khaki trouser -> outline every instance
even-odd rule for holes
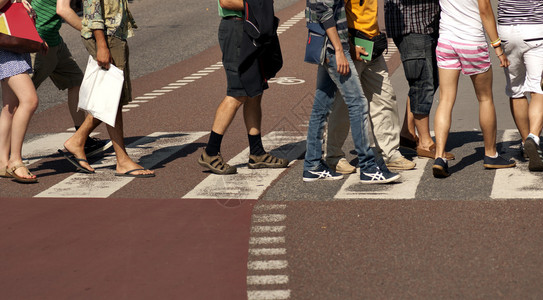
[[[386,163],[400,159],[402,156],[399,151],[400,125],[397,102],[395,93],[393,89],[388,75],[388,71],[384,57],[381,56],[370,62],[354,60],[357,74],[358,73],[364,93],[369,103],[369,111],[372,133],[368,135],[373,138],[371,146],[376,148],[383,158]],[[340,93],[336,93],[336,97],[328,120],[327,132],[325,134],[325,159],[332,164],[336,164],[339,159],[346,156],[341,149],[348,135],[350,126],[348,114],[348,109]]]
[[[107,36],[107,42],[113,61],[114,65],[121,70],[123,70],[124,80],[122,92],[120,100],[120,105],[126,105],[132,101],[132,93],[130,76],[129,59],[129,49],[126,40],[122,40],[116,37]],[[86,39],[82,38],[83,44],[91,56],[96,60],[97,51],[96,42],[94,38]]]

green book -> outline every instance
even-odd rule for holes
[[[354,37],[354,43],[357,47],[358,46],[365,48],[365,49],[368,54],[369,55],[362,55],[359,57],[365,60],[371,60],[373,51],[374,42],[369,40],[363,39],[356,37]]]

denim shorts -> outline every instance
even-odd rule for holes
[[[223,17],[220,24],[218,34],[219,43],[222,53],[222,62],[226,73],[227,85],[227,96],[236,97],[241,97],[248,96],[242,84],[238,71],[240,55],[240,47],[242,39],[243,29],[243,20],[235,18],[224,19]]]
[[[429,115],[431,110],[434,96],[439,84],[438,73],[436,58],[437,34],[427,35],[429,34],[416,34],[412,33],[401,37],[394,38],[394,41],[400,52],[406,78],[410,87],[409,91],[410,105],[411,110],[413,114]]]

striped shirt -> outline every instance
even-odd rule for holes
[[[393,38],[402,36],[410,33],[425,34],[431,34],[438,31],[439,27],[439,17],[440,9],[438,0],[429,0],[425,1],[417,0],[385,0],[385,23],[388,36]]]
[[[498,5],[498,24],[501,25],[536,24],[543,24],[543,0],[499,0]]]
[[[37,16],[36,21],[36,27],[39,34],[45,41],[49,46],[53,47],[58,45],[61,43],[62,39],[59,33],[62,23],[62,18],[56,14],[56,10],[57,0],[32,0],[32,6],[35,11]]]
[[[344,0],[306,0],[306,5],[305,14],[307,22],[316,23],[321,23],[325,29],[327,29],[335,26],[344,49],[345,50],[349,50],[349,41],[348,28],[344,4]],[[330,41],[328,41],[327,48],[334,49]]]

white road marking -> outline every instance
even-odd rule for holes
[[[249,255],[260,256],[264,256],[281,255],[285,255],[286,253],[286,249],[284,248],[253,248],[249,249]]]
[[[249,169],[246,164],[249,156],[249,148],[247,148],[227,163],[238,167],[238,173],[231,175],[221,175],[211,174],[197,185],[193,190],[183,196],[183,198],[194,199],[258,199],[277,177],[287,169]],[[298,158],[305,150],[305,143],[299,143],[305,139],[305,135],[303,136],[298,132],[285,132],[279,131],[272,132],[263,137],[263,144],[268,149],[280,148],[285,149],[277,155],[288,158],[291,162]]]
[[[154,99],[157,97],[155,96],[141,96],[134,98],[137,100],[143,100]]]
[[[247,294],[248,300],[280,300],[289,299],[290,297],[290,290],[259,290],[255,291],[248,291]]]
[[[252,245],[257,245],[276,244],[283,244],[286,242],[285,237],[251,237],[249,241],[249,244]]]
[[[253,222],[258,223],[275,223],[284,221],[286,219],[286,215],[282,214],[262,214],[260,215],[253,215]]]
[[[64,149],[64,142],[73,135],[73,130],[69,132],[65,132],[41,135],[37,138],[30,141],[24,143],[22,151],[22,154],[28,165],[35,163],[42,159],[46,158],[52,155],[52,154],[56,154],[58,149]],[[90,136],[94,136],[98,134],[93,132]]]
[[[282,210],[286,209],[286,204],[267,204],[265,205],[259,205],[255,206],[254,211],[259,211],[259,212],[263,211],[276,210]]]
[[[368,185],[360,183],[360,174],[358,168],[356,174],[351,174],[346,180],[334,198],[337,199],[411,199],[415,198],[418,185],[424,172],[425,167],[429,159],[414,158],[413,160],[416,164],[416,169],[401,172],[402,177],[400,183]]]
[[[251,276],[247,276],[247,284],[250,285],[272,285],[283,284],[287,284],[289,280],[287,275],[253,275]]]
[[[96,170],[96,174],[75,173],[64,180],[35,196],[35,197],[74,198],[104,198],[108,197],[134,179],[130,177],[122,177],[114,176],[116,163],[114,155],[110,155],[92,164]],[[208,134],[207,130],[206,132],[157,132],[142,138],[127,146],[127,151],[131,158],[144,167],[151,168],[200,138]],[[154,180],[152,179],[142,179],[145,180]]]
[[[289,263],[285,260],[267,260],[263,261],[249,261],[248,264],[248,269],[251,270],[276,270],[283,269],[287,268],[288,264]]]
[[[501,169],[497,169],[494,177],[494,181],[492,191],[490,197],[494,199],[541,199],[543,196],[543,174],[539,173],[531,172],[528,169],[528,163],[516,161],[517,162],[517,166],[513,168]],[[503,138],[503,145],[502,149],[506,149],[505,157],[513,157],[515,151],[509,146],[514,142],[519,141],[521,138],[517,130],[513,130],[509,129],[504,131]]]
[[[254,233],[279,233],[284,232],[286,227],[284,226],[253,226],[251,230]]]

